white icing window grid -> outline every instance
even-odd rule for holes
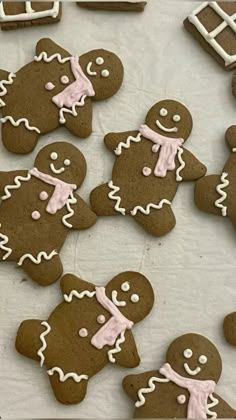
[[[12,15],[7,15],[5,14],[4,5],[2,0],[0,0],[0,22],[22,21],[25,20],[33,20],[48,17],[56,18],[58,16],[59,12],[60,2],[58,1],[54,1],[53,4],[52,8],[47,10],[41,11],[35,11],[32,7],[32,2],[30,1],[26,1],[25,4],[25,13],[23,13]]]
[[[215,50],[222,58],[225,62],[225,66],[232,64],[236,59],[236,54],[232,55],[228,54],[223,48],[215,39],[228,25],[236,34],[236,13],[230,16],[215,2],[204,2],[188,17],[189,21],[193,24],[204,38]],[[208,32],[197,16],[198,14],[208,6],[212,8],[218,15],[218,16],[222,18],[222,22],[212,31]]]

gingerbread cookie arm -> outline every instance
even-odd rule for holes
[[[224,172],[221,176],[217,175],[211,175],[204,177],[197,181],[195,187],[194,198],[196,206],[201,210],[210,213],[221,216],[227,216],[227,207],[225,201],[227,197],[227,190],[228,182],[227,177]]]
[[[143,388],[148,388],[148,384],[149,380],[153,377],[161,377],[161,376],[156,370],[152,370],[152,371],[145,372],[140,374],[129,375],[124,378],[122,384],[123,388],[125,392],[132,400],[136,402],[138,399],[138,391]]]
[[[87,291],[95,294],[95,285],[91,283],[81,279],[77,277],[72,274],[66,274],[61,278],[61,282],[60,284],[62,293],[65,299],[65,294],[68,298],[67,301],[71,300],[73,298],[73,294],[71,294],[71,292],[76,291],[80,293],[80,292]]]
[[[174,214],[171,208],[170,202],[164,202],[160,203],[160,208],[148,208],[145,213],[136,210],[134,215],[133,213],[133,217],[137,223],[139,223],[145,230],[147,232],[157,237],[163,236],[169,232],[175,227],[176,221]]]
[[[225,401],[218,395],[216,394],[211,394],[208,399],[208,411],[207,413],[210,418],[235,418],[236,416],[236,411]]]
[[[38,361],[40,360],[40,349],[42,349],[43,341],[43,335],[50,329],[46,325],[46,321],[34,320],[26,320],[21,323],[17,333],[15,344],[16,350],[23,355],[31,359]]]
[[[63,268],[60,257],[55,250],[50,251],[52,252],[47,253],[44,251],[41,252],[35,257],[28,253],[21,257],[20,261],[19,261],[18,265],[21,265],[24,270],[30,277],[34,281],[43,286],[47,286],[53,283],[58,280],[61,276],[63,272]]]
[[[66,373],[59,367],[57,372],[55,368],[47,371],[51,373],[49,373],[49,377],[54,394],[57,400],[63,404],[67,405],[70,404],[77,404],[81,402],[85,398],[87,389],[88,378],[85,378],[86,375],[79,375],[75,374],[71,376],[66,379],[67,371]]]
[[[110,363],[115,363],[123,367],[129,368],[133,368],[139,365],[140,361],[135,341],[132,332],[129,330],[124,331],[117,340],[114,349],[108,351],[108,355]]]
[[[55,43],[55,42],[48,38],[41,38],[36,45],[36,55],[38,56],[44,52],[45,53],[49,56],[52,56],[53,54],[57,54],[57,56],[62,56],[60,57],[65,58],[71,56],[71,54],[66,50],[61,47]]]
[[[61,116],[65,122],[65,127],[74,135],[81,138],[87,138],[92,132],[92,102],[90,98],[86,98],[83,107],[78,101],[78,105],[73,106],[74,111],[66,110],[68,109],[61,110]]]
[[[224,335],[226,340],[229,344],[236,345],[236,312],[235,312],[226,316],[224,320],[224,324],[223,327],[224,331]]]
[[[90,227],[95,224],[97,218],[96,215],[83,200],[78,194],[74,194],[74,199],[75,197],[76,203],[74,204],[72,203],[70,208],[69,215],[71,214],[71,209],[73,213],[73,215],[68,218],[66,223],[69,223],[73,229],[79,229],[81,230],[86,229]],[[66,218],[67,217],[62,218],[65,220]]]
[[[109,185],[112,181],[109,183],[103,184],[97,187],[91,192],[90,197],[90,201],[92,210],[99,216],[111,216],[120,214],[116,211],[114,204],[114,200],[108,197],[110,197],[113,193],[114,195],[114,189],[112,190],[109,186]]]
[[[191,181],[196,180],[202,177],[206,174],[207,169],[191,152],[184,148],[179,148],[177,155],[179,163],[176,172],[178,180],[179,181]]]
[[[0,171],[0,193],[1,197],[8,197],[11,189],[16,189],[18,184],[19,186],[22,180],[26,180],[28,177],[28,171],[26,170],[17,170],[15,171],[10,171],[8,172]]]
[[[119,145],[120,143],[120,146],[123,142],[127,143],[129,137],[136,138],[139,133],[139,131],[127,131],[129,132],[110,133],[107,134],[104,139],[104,142],[106,146],[109,150],[113,152],[118,156],[119,150],[117,149]]]
[[[232,152],[236,151],[236,125],[231,125],[227,130],[225,134],[225,138],[226,142],[231,150]]]

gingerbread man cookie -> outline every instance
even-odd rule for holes
[[[111,52],[100,49],[91,51],[80,56],[73,56],[68,52],[49,39],[41,39],[36,46],[36,54],[33,61],[24,66],[15,74],[0,69],[0,105],[3,116],[0,120],[2,124],[2,140],[5,147],[10,151],[16,153],[28,153],[32,151],[38,140],[39,136],[54,130],[61,126],[65,126],[73,135],[83,138],[88,137],[92,130],[92,100],[100,101],[109,98],[117,92],[123,82],[123,66],[119,58]]]
[[[40,362],[40,366],[45,366],[56,398],[63,404],[73,404],[81,402],[85,397],[89,379],[97,373],[110,362],[128,368],[137,366],[140,361],[132,331],[134,324],[145,318],[151,310],[154,302],[154,294],[150,283],[142,274],[134,272],[124,272],[115,277],[104,287],[98,287],[71,274],[65,275],[61,280],[61,287],[64,298],[64,302],[57,306],[46,321],[32,320],[27,320],[22,323],[17,333],[16,344],[16,350],[25,356]]]
[[[203,176],[206,171],[205,166],[196,159],[193,154],[182,146],[188,138],[192,129],[192,118],[186,107],[180,103],[173,100],[164,100],[154,105],[147,114],[145,125],[141,126],[140,130],[121,133],[111,133],[105,136],[105,143],[109,150],[115,153],[116,158],[110,182],[94,189],[91,194],[91,206],[97,215],[131,215],[147,232],[157,236],[165,235],[175,227],[175,217],[171,208],[172,201],[181,182],[195,180]]]
[[[204,177],[196,183],[195,192],[195,201],[196,205],[200,210],[227,218],[228,217],[236,228],[236,203],[235,201],[236,185],[236,126],[230,126],[226,132],[225,138],[231,152],[230,156],[227,161],[220,175],[211,175]]]
[[[134,418],[183,418],[194,419],[219,418],[235,418],[236,412],[219,396],[215,394],[215,387],[220,378],[222,369],[222,363],[220,355],[215,346],[206,338],[197,334],[186,334],[174,340],[170,345],[167,351],[166,358],[166,363],[158,370],[149,371],[142,374],[130,375],[125,378],[123,382],[123,387],[128,396],[135,401],[135,407]]]
[[[96,216],[82,199],[75,192],[82,183],[86,174],[86,162],[81,152],[74,146],[65,142],[57,142],[44,147],[37,155],[32,170],[19,170],[8,172],[0,172],[0,192],[2,201],[0,207],[0,261],[15,261],[35,281],[42,285],[48,285],[57,280],[62,274],[63,268],[58,254],[70,229],[87,229],[96,222]]]

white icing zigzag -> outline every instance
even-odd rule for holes
[[[74,197],[73,193],[71,193],[69,198],[66,203],[66,205],[68,212],[69,213],[64,216],[63,215],[62,221],[65,226],[69,228],[72,228],[73,226],[72,224],[68,223],[67,219],[71,218],[74,214],[74,210],[69,206],[77,203],[77,199]]]
[[[126,213],[125,208],[120,207],[121,202],[121,198],[117,195],[115,195],[119,190],[120,192],[120,188],[114,185],[112,180],[108,183],[108,187],[113,190],[108,195],[108,197],[112,200],[116,201],[115,208],[116,211],[121,213],[123,216]]]
[[[149,215],[152,208],[160,210],[163,206],[163,204],[166,204],[171,205],[171,203],[170,201],[166,199],[162,199],[159,204],[155,204],[151,203],[146,206],[146,208],[144,208],[141,206],[137,206],[131,211],[131,215],[134,216],[136,215],[138,211],[139,211],[145,215]]]
[[[79,292],[75,290],[72,290],[69,295],[64,294],[64,300],[69,303],[72,301],[73,297],[80,299],[84,298],[85,296],[91,298],[96,295],[96,291],[91,292],[87,290],[85,290],[81,292]]]
[[[218,406],[219,400],[212,395],[214,394],[210,394],[209,397],[211,399],[212,403],[208,404],[207,405],[207,412],[206,414],[210,415],[212,419],[216,419],[217,417],[217,413],[210,410],[212,408],[216,406],[217,404]]]
[[[155,388],[154,382],[161,383],[168,383],[169,381],[169,380],[165,378],[151,377],[148,382],[148,387],[144,388],[141,388],[138,392],[138,396],[139,400],[135,403],[135,407],[138,408],[144,405],[146,400],[143,394],[147,394],[152,392],[154,391],[156,387]]]
[[[7,236],[0,232],[0,240],[3,240],[1,241],[0,242],[0,249],[4,250],[5,252],[6,250],[6,254],[2,257],[2,261],[3,259],[4,261],[9,257],[12,252],[12,249],[8,247],[4,246],[9,242],[9,238]],[[1,225],[0,223],[0,227],[1,229]]]
[[[224,172],[221,176],[221,179],[222,183],[217,186],[216,189],[217,192],[221,197],[215,201],[215,206],[221,209],[222,216],[225,217],[227,216],[227,206],[225,206],[222,204],[227,197],[227,193],[224,191],[222,190],[225,188],[229,185],[229,181],[226,179],[228,175],[229,174]]]
[[[58,59],[57,60],[60,64],[64,64],[65,62],[70,61],[71,57],[62,58],[61,55],[62,54],[56,53],[48,57],[47,52],[42,51],[39,55],[34,57],[34,61],[39,62],[42,60],[48,63],[54,60],[54,59]]]
[[[28,253],[23,255],[20,259],[18,263],[18,264],[20,267],[23,263],[25,259],[29,258],[33,263],[39,265],[41,262],[43,257],[46,261],[48,261],[54,257],[55,255],[59,255],[58,254],[54,249],[49,255],[44,251],[40,251],[36,257],[36,258],[30,254]]]
[[[0,97],[5,96],[7,94],[7,90],[5,86],[5,85],[9,85],[13,84],[13,78],[17,77],[16,76],[16,74],[12,73],[11,72],[8,76],[8,80],[4,80],[0,81],[0,89],[1,89],[0,93]],[[4,101],[0,98],[0,107],[2,107],[6,105]]]
[[[109,360],[111,363],[115,363],[116,361],[116,360],[113,356],[113,354],[119,353],[121,350],[120,344],[124,343],[125,341],[125,331],[122,331],[120,335],[120,337],[116,342],[115,348],[108,351],[108,356]]]
[[[135,137],[131,136],[129,136],[125,142],[120,142],[117,147],[114,151],[115,154],[117,155],[121,155],[123,147],[125,149],[126,149],[130,148],[131,142],[133,142],[137,143],[141,141],[141,133],[137,133],[139,134]]]
[[[68,113],[72,115],[73,115],[73,117],[79,116],[76,110],[77,105],[79,107],[81,107],[85,105],[85,103],[86,95],[83,95],[80,100],[80,101],[74,103],[71,109],[69,109],[65,107],[61,108],[59,112],[59,121],[61,124],[65,124],[66,123],[66,119],[65,118],[64,113]]]
[[[42,343],[42,345],[40,349],[38,350],[37,354],[40,358],[40,366],[42,367],[44,363],[45,357],[43,353],[47,346],[47,344],[45,340],[45,336],[51,331],[51,328],[49,324],[45,321],[44,321],[40,324],[45,327],[46,327],[46,330],[42,333],[41,333],[40,337],[39,337]]]
[[[176,172],[176,180],[179,182],[181,182],[183,178],[182,177],[181,175],[180,177],[180,172],[184,169],[185,165],[185,163],[183,159],[182,160],[182,156],[184,152],[183,148],[179,147],[178,148],[178,153],[177,155],[180,165]]]
[[[70,372],[66,374],[63,372],[61,368],[57,367],[53,367],[52,369],[48,370],[47,371],[48,375],[51,376],[56,372],[58,373],[60,382],[64,382],[68,379],[71,378],[77,383],[81,382],[81,380],[88,380],[88,375],[84,375],[84,374],[79,375],[74,372]]]
[[[14,179],[14,184],[5,186],[4,188],[5,196],[4,194],[1,198],[2,200],[6,200],[10,198],[11,197],[11,193],[10,190],[19,189],[21,186],[21,181],[29,181],[31,179],[31,175],[28,173],[26,177],[20,176],[16,176]]]
[[[21,123],[24,123],[26,129],[30,131],[35,131],[39,134],[40,134],[40,130],[36,127],[32,126],[29,125],[29,122],[27,118],[21,118],[16,121],[14,120],[12,116],[5,116],[7,117],[2,117],[0,120],[2,123],[6,123],[8,120],[14,127],[18,127]]]

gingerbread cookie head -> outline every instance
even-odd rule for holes
[[[123,66],[121,61],[117,55],[109,51],[101,49],[97,49],[89,52],[85,54],[80,57],[80,64],[86,77],[89,79],[93,87],[95,95],[94,96],[94,100],[103,100],[108,98],[114,95],[119,89],[121,85],[123,80],[124,72]]]
[[[174,100],[168,100],[163,100],[157,103],[152,107],[148,113],[145,121],[147,126],[159,134],[165,137],[176,138],[183,139],[185,142],[191,133],[193,124],[191,115],[187,108],[181,103]]]
[[[86,173],[86,162],[84,157],[78,148],[69,143],[65,142],[55,142],[43,148],[38,154],[35,160],[35,167],[40,171],[53,177],[70,184],[75,184],[77,187],[81,185],[85,177]]]
[[[135,272],[127,272],[118,275],[110,281],[106,287],[106,294],[119,309],[122,314],[131,321],[135,323],[140,321],[148,315],[152,308],[154,301],[154,293],[151,285],[147,278],[140,274]]]
[[[212,380],[217,383],[221,375],[222,367],[222,363],[220,355],[215,346],[206,338],[197,334],[187,334],[177,338],[171,343],[167,351],[166,362],[169,363],[173,370],[183,377],[199,380]]]

